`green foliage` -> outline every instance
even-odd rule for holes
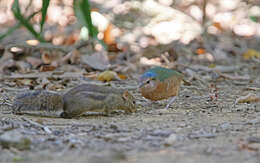
[[[18,22],[15,26],[11,27],[7,32],[1,35],[0,36],[0,40],[1,40],[5,37],[13,32],[17,29],[22,26],[26,28],[36,39],[42,42],[44,42],[45,41],[43,37],[42,38],[43,29],[50,1],[51,0],[42,0],[42,6],[41,10],[34,13],[27,17],[24,16],[21,12],[20,6],[19,4],[19,0],[14,0],[13,4],[12,5],[12,11],[15,17]],[[93,25],[91,17],[91,13],[90,6],[88,0],[75,0],[73,5],[75,14],[77,18],[82,25],[87,27],[90,38],[97,40],[102,44],[105,49],[107,47],[106,46],[103,41],[98,40],[97,36],[98,32],[98,30]],[[31,18],[35,15],[39,13],[40,12],[41,13],[41,17],[42,17],[40,24],[40,32],[35,31],[32,24],[30,22]],[[28,8],[30,5],[29,3]]]
[[[254,22],[257,23],[258,23],[258,20],[256,16],[250,16],[249,19]]]
[[[42,0],[42,10],[41,8],[42,18],[40,24],[40,32],[44,31],[43,30],[43,25],[44,25],[47,13],[47,11],[49,4],[50,0]]]
[[[18,0],[14,0],[12,7],[12,11],[15,17],[19,22],[22,25],[37,39],[38,39],[38,40],[43,42],[44,40],[41,36],[41,32],[39,32],[39,33],[35,31],[32,25],[29,20],[25,18],[22,14],[20,9],[19,2]],[[50,1],[48,0],[43,0],[46,1]],[[44,25],[44,20],[43,23]]]
[[[104,48],[107,49],[107,48],[103,41],[99,40],[98,39],[97,37],[98,31],[96,27],[94,27],[92,22],[90,6],[88,0],[75,0],[73,5],[74,7],[74,11],[77,18],[82,25],[87,27],[90,38],[92,38],[98,40],[100,44],[101,43]]]
[[[8,30],[6,33],[0,35],[0,40],[1,40],[5,37],[13,32],[20,27],[21,27],[21,23],[19,21],[17,24],[10,28]],[[27,20],[29,22],[31,18],[40,12],[41,11],[36,11],[38,12],[35,12],[28,17]]]
[[[88,0],[77,0],[75,1],[74,2],[74,11],[76,16],[82,25],[86,26],[88,28],[90,37],[93,38],[97,38],[98,30],[93,26],[91,16],[90,6]]]

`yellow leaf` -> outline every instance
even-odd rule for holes
[[[256,57],[256,58],[260,59],[260,51],[259,51],[252,49],[248,49],[243,55],[243,59],[248,60],[252,58],[252,57]]]
[[[101,73],[97,76],[97,80],[99,80],[105,82],[110,81],[114,79],[117,79],[118,77],[116,72],[107,70],[108,71],[105,71]]]

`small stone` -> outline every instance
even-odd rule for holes
[[[178,138],[176,134],[174,133],[172,133],[172,134],[168,136],[165,140],[165,145],[172,145],[176,142]]]

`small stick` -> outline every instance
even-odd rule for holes
[[[225,79],[236,80],[250,80],[250,77],[248,76],[234,76],[226,74],[223,73],[219,71],[215,71],[216,73],[222,77],[227,78]]]
[[[32,125],[40,128],[44,130],[46,133],[51,134],[52,134],[52,131],[46,126],[40,124],[34,121],[28,119],[24,117],[21,118],[21,119],[28,122]]]
[[[251,90],[256,91],[260,91],[260,88],[258,87],[246,87],[245,90]]]

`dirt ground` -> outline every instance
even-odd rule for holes
[[[121,113],[116,113],[109,117],[94,115],[93,114],[84,116],[78,119],[64,119],[60,118],[25,115],[20,116],[11,114],[7,106],[1,109],[0,118],[0,132],[10,133],[10,138],[13,132],[15,138],[21,136],[30,139],[29,150],[24,146],[19,150],[10,144],[7,148],[1,148],[0,157],[0,162],[100,162],[180,162],[260,162],[259,148],[260,150],[259,137],[260,133],[259,128],[260,122],[259,115],[260,107],[259,103],[245,104],[235,104],[236,99],[241,96],[245,95],[253,91],[246,91],[245,88],[255,86],[244,82],[239,82],[228,80],[221,80],[210,84],[214,86],[215,91],[213,100],[210,91],[197,80],[192,82],[192,86],[182,86],[181,92],[175,103],[167,110],[161,109],[165,106],[166,102],[156,103],[150,103],[142,98],[138,91],[132,91],[137,100],[138,110],[136,113],[129,115]],[[250,75],[255,75],[255,80],[260,80],[259,71],[259,64],[250,70],[249,68]],[[123,83],[114,82],[115,85],[135,85],[136,81],[127,81]],[[36,122],[42,126],[36,125],[32,122]]]
[[[15,42],[19,43],[32,38],[24,28],[17,30],[0,43],[0,163],[42,163],[46,162],[53,163],[87,163],[117,163],[170,163],[175,162],[186,163],[223,162],[260,163],[260,61],[259,16],[249,19],[251,15],[246,15],[259,3],[249,5],[241,1],[218,1],[208,0],[210,8],[218,7],[215,12],[208,13],[208,18],[213,20],[209,29],[213,29],[214,34],[204,34],[202,25],[205,17],[187,16],[188,11],[196,11],[202,7],[195,4],[185,5],[187,1],[178,1],[170,6],[158,5],[165,0],[156,1],[148,0],[133,1],[95,0],[93,8],[98,8],[123,34],[117,39],[118,47],[128,45],[120,51],[104,52],[108,56],[95,58],[98,65],[85,63],[84,57],[94,53],[93,48],[86,47],[78,57],[79,61],[71,57],[69,62],[58,64],[60,60],[54,59],[51,63],[43,64],[42,54],[34,52],[28,56],[33,58],[27,59],[14,55],[8,55],[4,58],[7,53],[2,52],[11,44]],[[113,87],[131,88],[130,92],[136,97],[137,113],[127,114],[118,111],[110,116],[100,115],[89,113],[79,118],[69,119],[58,118],[57,114],[42,113],[18,115],[12,114],[12,108],[4,103],[7,96],[11,101],[16,94],[30,88],[55,90],[60,89],[64,91],[83,82],[90,82],[84,77],[98,74],[108,69],[123,74],[128,79],[119,81],[111,81]],[[168,101],[152,103],[143,98],[136,88],[138,78],[143,71],[154,65],[159,65],[170,68],[177,68],[192,85],[182,84],[179,96],[168,110],[163,109]],[[60,44],[54,45],[65,45],[67,38],[74,40],[74,34],[79,37],[80,29],[73,26],[68,31],[46,26],[46,31],[51,32],[52,40],[62,40]],[[66,18],[67,14],[50,14],[48,18],[52,21]],[[229,6],[230,2],[239,3],[235,9]],[[1,32],[9,28],[4,25],[0,26]],[[33,74],[37,76],[32,79],[24,76]],[[224,2],[228,2],[226,8],[222,9]],[[69,79],[62,73],[69,72]],[[47,73],[41,70],[46,65]],[[102,58],[110,58],[105,63]],[[219,22],[215,22],[214,16],[218,18]],[[229,10],[231,16],[226,16]],[[49,76],[42,78],[41,74]],[[5,0],[8,4],[12,2]]]

